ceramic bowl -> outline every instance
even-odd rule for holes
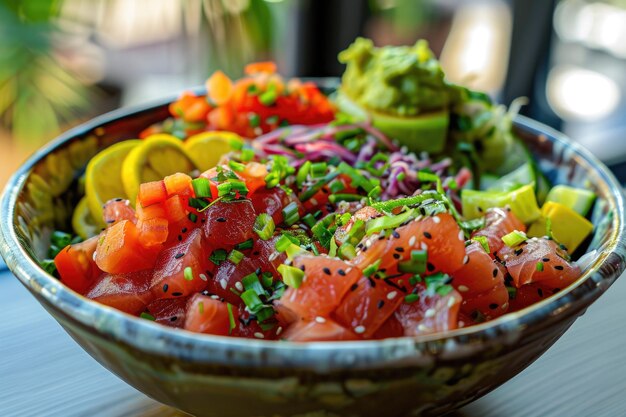
[[[169,328],[131,316],[87,299],[70,290],[39,267],[37,261],[45,254],[51,230],[69,228],[70,213],[79,197],[78,179],[90,157],[99,150],[117,141],[134,137],[145,127],[167,117],[167,101],[140,109],[120,110],[100,117],[66,133],[31,157],[9,181],[1,201],[0,250],[9,268],[41,304],[92,357],[129,384],[156,400],[194,415],[222,417],[257,416],[374,416],[437,415],[457,408],[485,394],[516,375],[549,348],[621,274],[625,267],[624,202],[620,186],[611,173],[597,159],[562,135],[529,119],[518,117],[515,123],[517,131],[538,159],[541,168],[554,183],[586,184],[598,194],[592,217],[596,230],[589,244],[589,267],[577,282],[553,296],[523,310],[474,327],[456,330],[443,335],[373,341],[300,344],[208,336]]]

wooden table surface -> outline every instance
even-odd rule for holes
[[[60,327],[9,272],[5,270],[0,273],[0,305],[2,317],[0,324],[0,417],[129,417],[183,416],[183,415],[150,399],[115,377],[84,352]],[[626,333],[623,328],[626,317],[626,277],[623,277],[543,356],[519,375],[500,388],[456,413],[456,417],[506,417],[540,416],[547,417],[626,416]]]

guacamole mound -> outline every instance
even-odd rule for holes
[[[376,48],[371,40],[358,37],[353,44],[339,54],[339,61],[346,64],[346,70],[343,75],[341,90],[352,100],[367,109],[397,116],[413,116],[428,112],[447,109],[454,99],[455,88],[444,81],[444,74],[439,63],[425,40],[419,40],[412,46],[390,46]]]

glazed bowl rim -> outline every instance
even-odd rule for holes
[[[69,289],[43,270],[20,243],[14,221],[17,200],[33,167],[49,154],[61,148],[67,143],[83,136],[101,126],[121,119],[156,110],[171,102],[173,97],[139,106],[121,108],[97,117],[66,132],[36,152],[16,171],[7,184],[0,200],[0,253],[13,273],[30,291],[35,293],[48,304],[83,325],[138,349],[165,356],[175,356],[198,362],[214,362],[233,365],[231,350],[244,354],[251,351],[261,353],[271,363],[281,363],[281,355],[288,355],[292,364],[315,367],[325,360],[338,365],[352,366],[365,356],[373,362],[380,358],[381,350],[394,352],[396,358],[413,356],[426,344],[443,342],[444,350],[450,341],[462,343],[470,338],[488,340],[497,335],[506,334],[541,320],[557,311],[561,314],[570,310],[573,314],[585,308],[611,285],[624,269],[624,262],[621,256],[619,266],[606,272],[600,270],[613,252],[626,252],[624,197],[620,185],[608,168],[588,151],[559,132],[527,117],[517,116],[514,123],[517,128],[536,135],[543,135],[555,142],[559,142],[585,161],[599,176],[609,189],[608,201],[615,214],[615,224],[607,247],[597,255],[590,268],[573,284],[554,295],[515,313],[510,313],[489,322],[440,334],[362,341],[300,343],[224,337],[194,333],[165,326],[132,316],[88,299]],[[576,291],[583,283],[597,275],[597,284],[593,291]],[[253,357],[243,361],[248,365],[257,364]],[[105,318],[94,322],[95,316]],[[604,280],[608,285],[600,285]]]

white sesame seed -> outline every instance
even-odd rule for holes
[[[269,261],[271,262],[275,260],[279,255],[279,253],[277,252],[273,252],[268,258]]]
[[[430,328],[424,324],[419,324],[417,328],[418,328],[419,331],[426,331],[430,330]]]
[[[221,285],[222,289],[226,289],[227,287],[227,281],[224,279],[220,279],[220,287]]]
[[[318,205],[318,201],[314,198],[311,198],[310,201],[313,206],[317,206]]]
[[[215,300],[219,300],[220,297],[217,295],[211,295],[210,299],[211,298]]]
[[[352,271],[352,267],[349,267],[345,270],[346,274],[347,274],[351,272]]]
[[[465,241],[464,234],[462,230],[460,230],[458,236],[459,240],[460,240],[464,242]]]
[[[425,242],[421,242],[420,248],[425,251],[428,250],[428,246]]]
[[[290,266],[292,264],[292,260],[288,259],[287,258],[284,262],[285,265]]]
[[[459,328],[461,328],[465,327],[465,322],[463,321],[459,321],[458,324]]]
[[[427,309],[424,314],[424,317],[429,318],[434,316],[435,314],[435,310],[431,308],[429,309]]]
[[[94,262],[96,261],[97,253],[98,252],[94,251],[92,257],[92,258]]]
[[[255,337],[259,339],[264,339],[264,335],[263,334],[259,332],[255,332],[254,334],[254,338]]]
[[[200,279],[204,281],[207,281],[208,279],[206,275],[202,273],[200,273],[199,276]]]
[[[238,291],[243,291],[244,289],[244,288],[241,282],[237,282],[236,281],[235,286]]]
[[[448,307],[451,308],[455,303],[456,302],[454,297],[450,297],[448,301]]]
[[[506,302],[500,307],[504,310],[507,310],[509,306],[509,304],[510,303]]]
[[[391,300],[395,298],[397,295],[397,291],[392,291],[387,294],[387,299]]]
[[[368,248],[370,248],[372,244],[372,243],[371,239],[367,239],[365,242],[365,246]]]
[[[365,327],[360,325],[360,326],[355,327],[354,329],[355,333],[360,334],[361,334],[365,332]]]
[[[463,264],[467,264],[469,261],[469,256],[467,255],[465,255],[463,260]]]
[[[327,320],[323,317],[319,316],[318,315],[315,319],[316,322],[322,324],[320,323],[325,323],[326,321]]]
[[[439,224],[441,220],[438,216],[435,216],[432,218],[434,223]]]
[[[281,334],[283,329],[281,326],[279,326],[276,331],[276,334],[277,336]]]
[[[467,286],[463,285],[459,285],[458,288],[459,291],[461,292],[465,292],[469,291],[469,288]]]
[[[416,237],[414,236],[412,236],[409,240],[409,246],[413,246],[414,245],[416,241]]]

